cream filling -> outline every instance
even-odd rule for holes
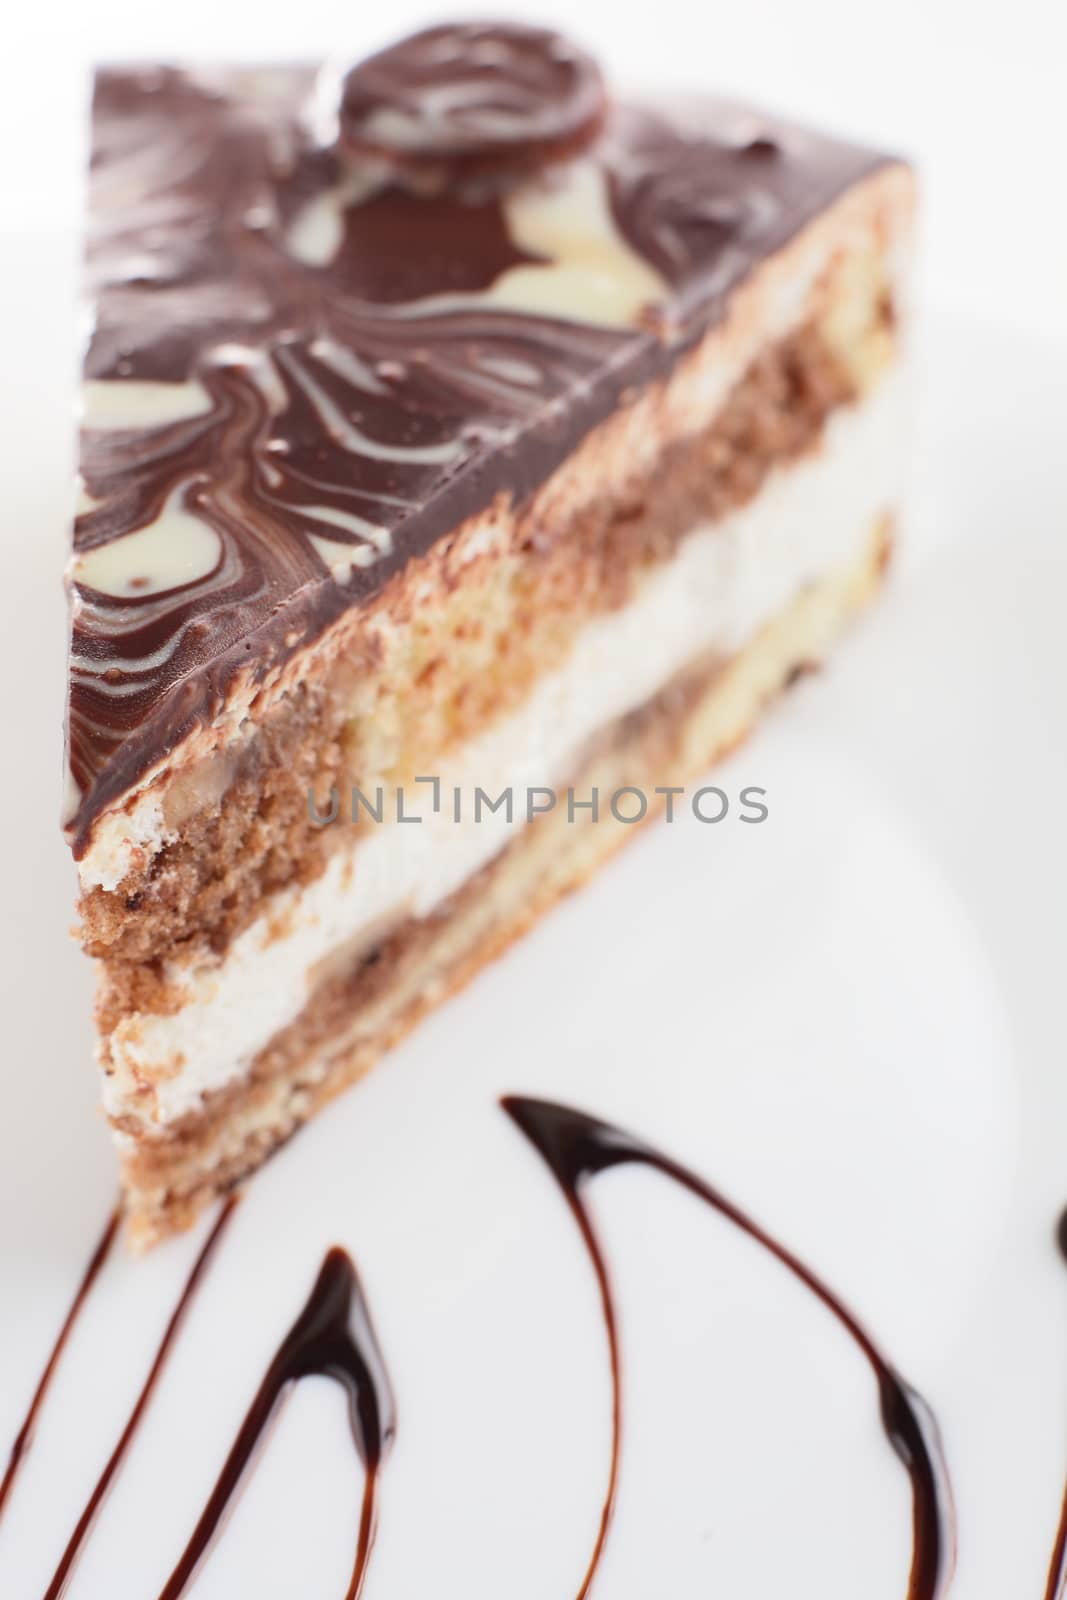
[[[496,855],[525,820],[526,790],[565,781],[582,746],[603,727],[644,703],[688,664],[711,651],[730,657],[806,585],[859,551],[875,517],[895,503],[900,486],[908,388],[899,370],[884,379],[870,399],[831,418],[819,451],[772,475],[753,504],[692,532],[670,562],[650,573],[629,605],[587,624],[562,668],[542,678],[519,709],[498,721],[439,767],[441,808],[435,813],[431,784],[412,785],[404,794],[405,823],[387,819],[362,832],[352,850],[339,850],[313,884],[274,895],[259,919],[234,940],[224,956],[177,968],[169,975],[185,995],[182,1009],[170,1015],[144,1014],[124,1018],[110,1039],[112,1070],[104,1082],[108,1111],[136,1115],[150,1131],[197,1110],[204,1095],[242,1078],[256,1054],[304,1009],[319,966],[340,948],[402,917],[423,917]],[[475,822],[472,801],[476,786],[494,798],[509,785],[516,796],[513,818],[484,810]],[[153,1110],[146,1115],[131,1097],[148,1080],[155,1085]],[[452,790],[463,794],[463,821],[454,821]]]

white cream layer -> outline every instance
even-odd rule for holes
[[[731,654],[810,582],[859,551],[876,515],[895,504],[900,488],[907,388],[900,371],[883,379],[871,399],[832,418],[818,453],[773,474],[753,504],[690,534],[671,561],[645,579],[632,603],[585,626],[564,667],[541,680],[521,706],[440,766],[441,794],[460,788],[468,803],[477,785],[493,797],[510,784],[518,801],[511,825],[502,812],[456,823],[447,804],[434,816],[429,785],[405,792],[405,808],[419,823],[384,821],[361,835],[356,848],[336,852],[323,875],[308,886],[273,896],[259,919],[235,940],[223,958],[174,972],[188,999],[177,1014],[127,1017],[111,1037],[112,1072],[105,1081],[104,1102],[111,1113],[131,1112],[130,1095],[146,1077],[157,1082],[153,1124],[160,1127],[198,1108],[204,1095],[241,1078],[258,1051],[305,1007],[317,965],[340,947],[392,919],[425,915],[495,855],[522,821],[526,787],[565,782],[577,752],[600,729],[652,697],[670,678],[709,650]]]

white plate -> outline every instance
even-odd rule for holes
[[[679,1156],[754,1213],[836,1287],[939,1416],[959,1510],[958,1600],[1041,1599],[1067,1465],[1067,1275],[1052,1234],[1067,1193],[1067,1082],[1063,1009],[1067,494],[1062,458],[1066,354],[986,325],[929,319],[919,474],[908,544],[884,602],[821,675],[800,685],[724,772],[724,785],[763,784],[772,814],[761,828],[681,822],[655,829],[421,1030],[362,1086],[325,1114],[255,1179],[223,1239],[68,1593],[109,1600],[156,1595],[184,1545],[269,1357],[301,1304],[328,1244],[343,1243],[360,1266],[397,1395],[399,1432],[384,1474],[366,1600],[568,1600],[578,1593],[596,1531],[610,1447],[608,1365],[593,1275],[559,1191],[495,1103],[506,1090],[546,1094],[618,1120]],[[735,1600],[905,1600],[911,1536],[907,1477],[881,1435],[871,1374],[833,1320],[768,1258],[656,1175],[629,1168],[598,1179],[591,1196],[617,1286],[622,1340],[625,1418],[619,1501],[595,1592],[606,1600],[720,1594]],[[0,1147],[0,1441],[12,1437],[112,1198],[113,1169],[89,1058],[88,971],[65,937],[73,886],[55,826],[61,624],[57,588],[63,534],[68,328],[49,314],[69,287],[69,240],[21,239],[6,248],[7,301],[27,308],[6,387],[3,438],[16,444],[5,487],[5,728],[4,1089]],[[138,1262],[112,1255],[61,1363],[0,1531],[0,1594],[39,1597],[122,1426],[207,1226]],[[342,1596],[351,1566],[360,1481],[337,1388],[312,1379],[291,1396],[195,1589],[197,1597]]]

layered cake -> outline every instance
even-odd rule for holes
[[[905,164],[716,99],[647,103],[613,98],[593,60],[558,36],[526,27],[438,26],[357,65],[251,70],[116,69],[99,72],[94,94],[89,275],[94,321],[86,355],[79,511],[68,578],[72,600],[66,827],[79,870],[81,938],[98,967],[99,1060],[135,1238],[146,1243],[192,1219],[593,868],[751,727],[767,702],[825,650],[877,589],[890,547],[906,409],[900,335],[914,183]]]

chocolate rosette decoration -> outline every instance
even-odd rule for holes
[[[356,65],[344,79],[340,111],[340,135],[343,145],[354,155],[383,161],[413,178],[525,173],[578,153],[595,138],[605,120],[606,94],[601,72],[593,59],[556,32],[511,24],[468,23],[436,26],[412,36]]]

